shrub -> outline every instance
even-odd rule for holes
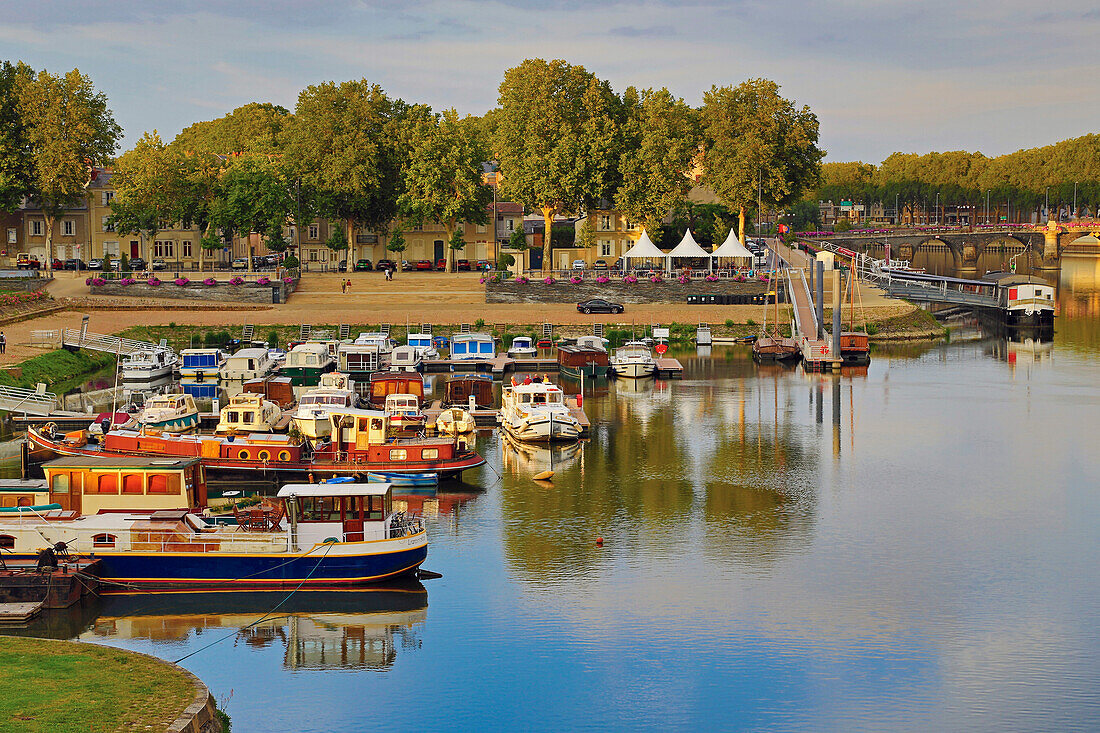
[[[731,319],[726,319],[725,323],[724,325],[728,328],[732,328],[735,326],[735,322]]]
[[[95,287],[100,287],[105,285],[107,281],[103,278],[97,277],[96,278],[91,278],[90,286],[91,285]]]
[[[234,276],[229,282],[229,284],[234,285],[244,285],[244,279],[239,276]]]
[[[288,255],[283,261],[283,266],[288,269],[293,269],[299,267],[299,262],[298,258],[293,255]]]
[[[92,279],[93,278],[90,277],[86,278],[85,283],[87,285],[91,285],[92,281]]]
[[[266,276],[262,276],[257,280],[257,284],[262,286],[271,285],[271,280]]]
[[[279,339],[277,330],[273,330],[269,331],[267,337],[267,341],[269,348],[277,348],[279,344]]]
[[[213,277],[208,277],[203,280],[203,284],[209,286],[213,286],[217,285],[217,280]]]
[[[156,276],[152,276],[147,279],[146,283],[150,286],[158,286],[162,283]]]
[[[492,283],[500,283],[502,278],[498,275],[494,275],[488,280]]]
[[[878,325],[873,323],[867,323],[866,326],[866,332],[869,336],[876,335],[879,331]]]
[[[125,286],[129,286],[134,284],[138,281],[131,277],[124,277],[119,281],[121,285]]]
[[[174,280],[175,285],[182,287],[188,285],[190,281],[187,277],[179,277]]]
[[[294,283],[294,278],[289,276],[283,278],[283,282],[288,285],[290,285]]]
[[[475,327],[480,330],[484,327],[486,322],[482,318],[478,318],[474,323]]]
[[[747,326],[754,327],[759,324],[754,321],[756,320],[749,318],[751,319],[747,319],[746,324]]]

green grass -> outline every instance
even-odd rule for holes
[[[17,731],[31,733],[72,733],[165,730],[194,699],[195,689],[190,679],[176,668],[148,657],[96,645],[11,637],[0,637],[0,708],[0,731]]]
[[[17,378],[8,371],[0,371],[0,385],[28,388],[34,388],[37,383],[42,382],[49,386],[70,381],[78,377],[92,373],[114,362],[115,354],[85,350],[74,352],[60,349],[31,358],[13,366],[22,369],[22,374]]]

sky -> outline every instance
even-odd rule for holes
[[[382,86],[390,96],[477,115],[493,107],[504,71],[529,57],[560,58],[587,68],[620,92],[627,87],[665,87],[695,106],[711,86],[735,85],[748,78],[767,77],[780,84],[782,94],[818,114],[826,159],[879,162],[892,152],[979,150],[991,156],[1095,132],[1100,115],[1100,75],[1095,42],[1100,35],[1100,7],[1077,0],[1038,3],[1013,0],[977,3],[960,0],[806,0],[671,0],[608,2],[597,0],[332,0],[324,3],[307,0],[114,0],[109,3],[68,0],[0,0],[0,57],[59,73],[77,67],[104,93],[125,133],[121,149],[130,148],[144,131],[156,129],[168,140],[192,122],[218,117],[250,101],[269,101],[293,109],[299,90],[318,82],[365,78]]]

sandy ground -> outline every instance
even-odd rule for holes
[[[187,301],[144,299],[137,300],[89,296],[83,274],[59,273],[48,289],[54,298],[77,298],[106,305],[117,303],[147,306],[153,310],[88,310],[90,332],[114,333],[135,325],[166,325],[170,323],[231,327],[246,324],[356,324],[422,322],[437,324],[472,323],[480,318],[488,323],[533,324],[548,322],[559,324],[619,323],[624,324],[684,323],[762,320],[761,306],[708,306],[680,304],[628,304],[623,315],[583,315],[571,304],[486,304],[478,273],[396,273],[393,281],[386,281],[381,273],[308,274],[287,304],[259,310],[227,311],[187,309]],[[32,331],[80,327],[82,312],[70,311],[5,326],[8,343],[7,355],[0,356],[0,364],[10,364],[42,352],[28,345]],[[868,318],[881,319],[908,312],[913,307],[863,287],[863,302]],[[342,293],[339,285],[344,278],[353,281],[350,293]]]

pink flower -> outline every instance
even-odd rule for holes
[[[190,282],[188,278],[184,277],[179,277],[174,280],[174,283],[178,286],[186,286]]]
[[[209,286],[213,286],[217,285],[217,280],[213,277],[209,277],[203,280],[203,284]]]
[[[600,284],[605,284],[609,282],[611,280],[607,277],[602,275],[596,278],[596,282]]]
[[[241,276],[237,276],[232,278],[229,282],[229,284],[234,285],[244,285],[244,280]]]
[[[557,281],[551,275],[543,279],[544,284],[552,285]]]
[[[162,283],[156,276],[152,276],[145,282],[150,286],[158,286]]]

